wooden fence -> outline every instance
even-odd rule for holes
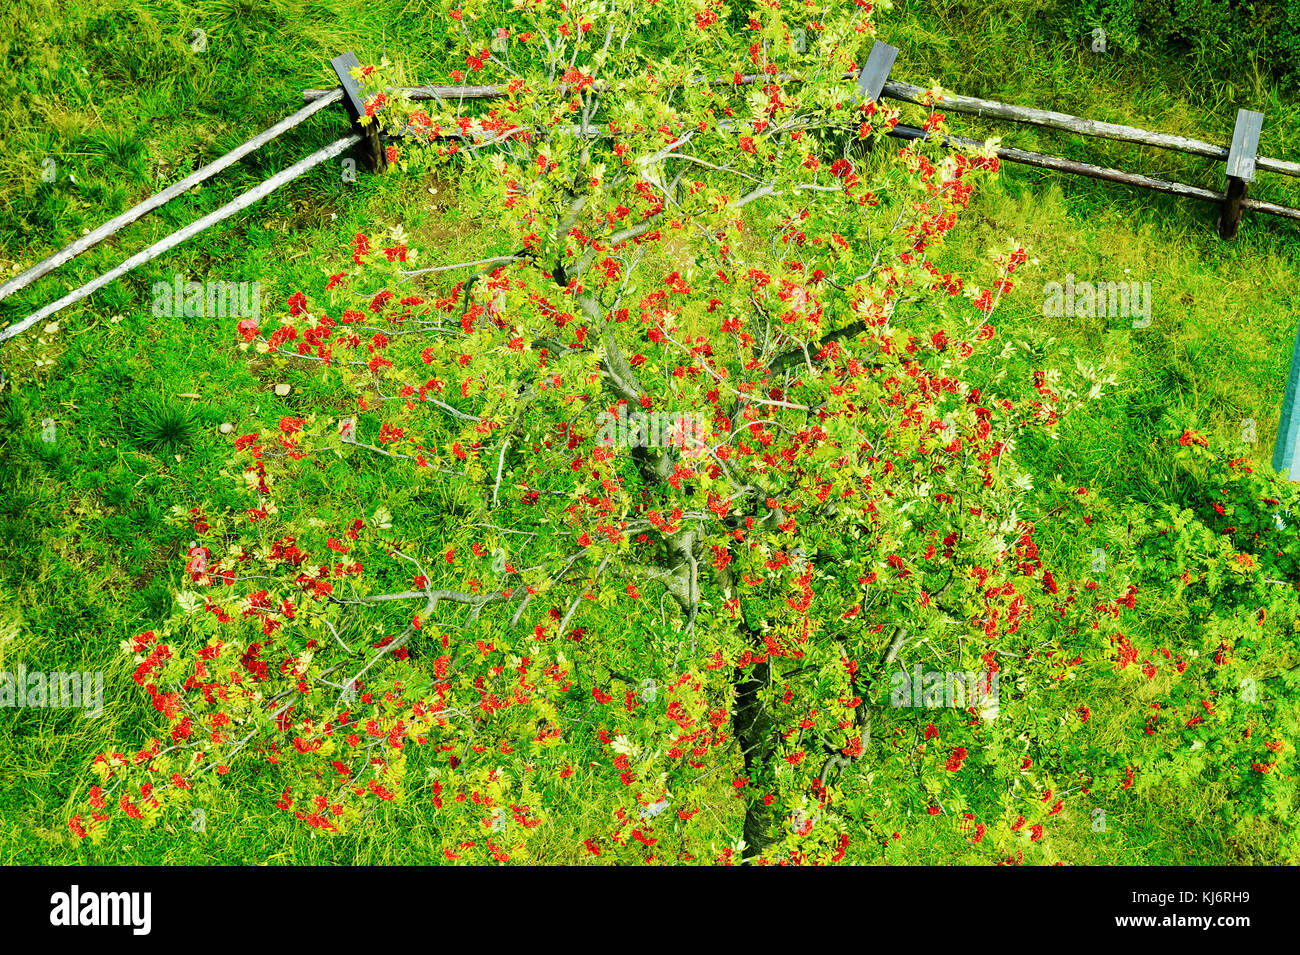
[[[2,343],[256,202],[281,186],[356,145],[364,167],[375,173],[386,168],[385,136],[400,136],[410,130],[394,129],[382,134],[376,123],[359,124],[365,110],[361,92],[350,71],[359,63],[350,51],[330,61],[340,85],[330,90],[305,90],[305,106],[230,152],[104,224],[0,286],[2,300],[197,185],[328,106],[342,102],[352,124],[352,132],[303,158],[225,205],[130,257],[125,262],[0,332]],[[1093,120],[1062,113],[950,94],[931,107],[950,112],[1031,125],[1085,136],[1160,148],[1225,161],[1225,188],[1222,192],[1007,146],[997,147],[996,154],[1003,160],[1214,203],[1219,206],[1218,232],[1222,239],[1234,238],[1244,210],[1300,220],[1300,210],[1249,198],[1249,187],[1259,170],[1300,178],[1300,164],[1257,155],[1264,114],[1240,108],[1228,147],[1178,135]],[[856,80],[857,100],[876,101],[884,97],[924,106],[925,89],[888,78],[899,50],[877,40]],[[1296,341],[1273,462],[1276,470],[1300,471],[1300,333]],[[489,99],[507,95],[499,86],[410,87],[405,91],[414,100]],[[945,136],[900,123],[889,135],[908,140],[941,138],[946,144],[980,146],[980,141],[964,137]],[[768,81],[766,74],[741,75],[742,85]],[[735,76],[705,81],[717,85],[734,85]],[[596,126],[579,131],[585,135],[602,136]],[[799,78],[782,74],[776,80],[796,83]],[[447,137],[461,137],[459,130],[442,133]]]
[[[246,208],[287,183],[356,144],[364,167],[375,173],[387,167],[383,135],[376,124],[359,124],[365,110],[361,92],[350,71],[359,63],[350,51],[330,61],[340,85],[330,90],[304,90],[304,107],[230,152],[104,224],[0,286],[2,300],[197,185],[328,106],[342,102],[354,131],[313,153],[216,210],[126,260],[122,264],[0,332],[2,343],[210,227]],[[1227,147],[1182,136],[1092,120],[1067,114],[949,94],[939,104],[943,110],[1053,129],[1110,140],[1158,147],[1187,154],[1225,160],[1226,189],[1222,192],[1007,146],[995,151],[1004,160],[1215,203],[1220,206],[1219,233],[1222,238],[1234,238],[1242,213],[1247,210],[1300,220],[1300,210],[1247,197],[1257,170],[1300,177],[1300,164],[1256,155],[1264,115],[1239,109],[1231,143]],[[899,50],[877,40],[857,78],[856,93],[860,100],[874,101],[884,97],[924,105],[924,89],[888,77]],[[505,90],[496,86],[407,87],[411,99],[488,99],[507,95]],[[900,123],[889,135],[910,140],[936,138],[937,134]],[[942,141],[955,145],[980,145],[979,140],[947,135]],[[764,74],[741,75],[742,85],[770,80]],[[718,85],[733,85],[735,77],[706,81]],[[797,82],[797,77],[781,74],[778,81]],[[387,130],[387,135],[399,135],[410,130]],[[459,131],[446,131],[444,137],[460,137]]]
[[[947,93],[933,109],[1025,124],[1091,137],[1161,148],[1185,154],[1224,160],[1226,185],[1223,192],[1007,146],[997,148],[998,157],[1008,161],[1210,202],[1220,205],[1219,235],[1226,240],[1235,237],[1242,213],[1247,210],[1300,220],[1300,209],[1247,198],[1249,185],[1259,170],[1300,178],[1300,164],[1256,155],[1264,114],[1239,108],[1231,144],[1227,147],[1184,136],[1094,120],[1063,113]],[[877,40],[857,78],[858,95],[872,101],[884,97],[924,106],[924,88],[887,78],[899,50]],[[404,88],[413,100],[493,99],[506,95],[504,88],[489,86],[424,86]],[[918,128],[899,124],[889,135],[910,140],[937,137]],[[332,94],[333,90],[304,90],[304,100],[309,104]],[[948,135],[941,139],[948,144],[981,145],[980,140]],[[742,74],[741,85],[768,81],[766,74]],[[712,85],[734,85],[733,77],[708,80]],[[796,77],[781,73],[776,79],[780,82],[798,81]],[[459,132],[447,132],[448,138],[460,138]],[[841,78],[854,79],[850,72]]]
[[[334,103],[343,102],[353,123],[353,131],[298,161],[228,203],[134,255],[115,268],[8,327],[0,330],[0,343],[14,337],[39,322],[91,294],[214,225],[247,208],[285,184],[358,144],[366,167],[376,171],[383,168],[384,151],[377,144],[377,130],[360,126],[355,120],[365,112],[359,89],[349,70],[358,65],[355,55],[347,53],[330,61],[340,81],[340,86],[328,91],[289,116],[209,164],[131,208],[1,285],[0,300],[23,288],[111,236],[130,223],[159,208]]]

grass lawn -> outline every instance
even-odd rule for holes
[[[237,500],[220,476],[235,436],[281,416],[342,407],[307,371],[239,351],[231,322],[153,315],[153,283],[187,279],[259,283],[268,312],[346,253],[353,233],[401,228],[426,265],[498,253],[490,233],[459,213],[455,182],[397,171],[348,182],[337,160],[0,347],[0,669],[103,670],[108,706],[99,720],[55,709],[0,709],[0,863],[432,863],[436,818],[415,787],[406,802],[384,807],[369,832],[320,838],[271,805],[280,787],[237,770],[202,826],[180,816],[147,833],[116,827],[100,847],[77,842],[66,830],[66,806],[90,784],[90,760],[100,751],[158,733],[164,723],[135,685],[118,643],[166,618],[182,571],[187,532],[163,521],[171,506]],[[1192,427],[1242,445],[1242,454],[1268,464],[1300,310],[1300,225],[1248,212],[1235,242],[1218,240],[1213,206],[1004,163],[996,182],[979,191],[945,255],[964,263],[1014,238],[1034,257],[999,310],[998,333],[1016,347],[988,373],[1021,374],[1045,364],[1112,363],[1118,383],[1026,459],[1036,474],[1095,489],[1115,500],[1163,500],[1177,478],[1161,442],[1174,428]],[[350,0],[18,1],[0,28],[7,68],[0,75],[0,282],[301,107],[303,88],[332,86],[328,60],[349,49],[365,64],[386,55],[419,82],[445,79],[447,42],[434,5],[420,0],[374,4]],[[1207,77],[1170,58],[1094,54],[1063,31],[1050,3],[1016,0],[995,7],[942,0],[907,0],[880,17],[881,38],[901,49],[895,79],[1227,143],[1238,106],[1265,111],[1261,155],[1300,160],[1300,119],[1263,76]],[[1110,811],[1103,835],[1080,813],[1056,834],[1059,856],[1078,865],[1267,862],[1268,832],[1246,846],[1221,835],[1213,823],[1217,792],[1209,787],[1136,797]],[[11,324],[348,131],[342,110],[331,107],[197,189],[0,304],[0,326]],[[1213,188],[1222,186],[1221,163],[950,114],[954,132]],[[388,483],[384,470],[360,458],[303,477],[300,494],[339,514],[377,499],[402,516],[403,531],[436,549],[443,497]],[[1042,283],[1082,280],[1150,282],[1153,321],[1142,329],[1123,319],[1044,316]],[[966,841],[936,836],[907,843],[889,862],[931,864],[966,860]],[[1300,207],[1300,181],[1262,172],[1251,194]],[[1092,541],[1047,538],[1039,544],[1059,564],[1086,561]],[[736,828],[738,808],[720,777],[712,812],[720,834]],[[547,861],[581,861],[581,839],[556,827]],[[55,441],[42,439],[45,420],[53,418]]]

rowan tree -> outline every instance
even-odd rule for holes
[[[431,169],[456,180],[466,219],[491,221],[486,259],[424,264],[435,250],[409,248],[400,232],[359,234],[316,286],[293,293],[276,319],[239,323],[240,348],[314,370],[344,401],[237,437],[230,475],[249,496],[242,511],[198,501],[175,511],[195,532],[176,614],[127,648],[169,735],[96,761],[99,780],[71,827],[97,839],[116,812],[153,822],[243,760],[276,763],[278,806],[324,832],[362,826],[379,801],[432,803],[447,859],[555,861],[555,840],[601,860],[806,861],[875,859],[909,829],[942,814],[989,858],[1021,860],[1060,808],[1048,799],[1027,819],[1008,794],[1049,791],[1023,733],[1058,683],[1067,632],[1101,607],[1065,611],[1034,540],[1030,478],[1016,456],[1027,433],[1048,435],[1083,393],[1050,368],[994,380],[984,365],[999,347],[992,319],[1027,252],[1010,243],[959,275],[934,264],[980,178],[998,170],[993,152],[945,145],[943,115],[923,110],[925,141],[890,138],[899,110],[860,98],[854,83],[876,32],[869,3],[759,4],[748,18],[707,0],[489,4],[466,0],[446,10],[461,45],[450,82],[497,86],[496,98],[410,99],[386,65],[363,70],[374,120],[407,136],[389,148],[390,176]],[[346,514],[301,491],[377,465],[402,501],[436,502],[443,520],[418,520],[389,498]],[[985,688],[956,706],[920,710],[891,696],[896,671],[976,672]],[[693,428],[600,434],[621,413],[624,421],[689,420]],[[1113,657],[1113,632],[1088,649],[1092,661]],[[1125,600],[1127,582],[1111,578],[1109,600]]]

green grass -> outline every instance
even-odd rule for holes
[[[198,833],[183,816],[143,834],[117,826],[101,846],[76,845],[63,827],[72,792],[86,788],[94,753],[161,729],[117,644],[167,616],[188,535],[163,521],[172,504],[237,502],[218,474],[236,436],[261,422],[338,404],[313,375],[240,353],[226,322],[153,315],[151,289],[178,274],[199,280],[256,281],[276,308],[359,231],[400,224],[429,261],[477,258],[485,238],[455,210],[455,185],[421,176],[344,177],[329,164],[4,346],[0,364],[8,380],[0,394],[0,636],[0,668],[104,670],[109,704],[102,719],[40,709],[0,710],[0,862],[384,864],[435,861],[434,817],[420,787],[372,820],[376,833],[321,839],[270,806],[280,787],[251,769],[235,772]],[[1006,164],[997,180],[978,194],[946,255],[963,263],[1014,236],[1035,256],[996,320],[1002,337],[1025,345],[1005,365],[1012,375],[1076,356],[1117,365],[1118,386],[1069,420],[1058,443],[1027,449],[1032,469],[1124,499],[1151,500],[1169,495],[1174,470],[1153,442],[1175,422],[1240,441],[1243,419],[1256,421],[1255,441],[1242,451],[1264,463],[1270,455],[1300,303],[1300,227],[1248,212],[1237,241],[1220,242],[1212,206]],[[0,279],[15,273],[300,107],[302,88],[331,86],[328,58],[351,48],[363,62],[385,53],[421,80],[445,73],[443,27],[425,2],[366,4],[344,0],[210,0],[203,2],[21,0],[0,30],[9,68],[0,73]],[[912,0],[881,18],[882,38],[902,49],[893,76],[923,85],[932,78],[957,92],[1227,142],[1238,105],[1266,111],[1262,154],[1300,160],[1300,120],[1261,76],[1207,78],[1174,61],[1144,54],[1096,56],[1065,34],[1053,6],[1032,0],[988,5]],[[0,326],[15,321],[347,131],[341,111],[328,109],[201,187],[0,304]],[[1106,834],[1093,833],[1081,813],[1069,819],[1055,851],[1076,864],[1251,862],[1257,851],[1197,825],[1217,808],[1213,786],[1199,791],[1134,799],[1110,809]],[[1204,159],[949,115],[954,132],[1218,188],[1222,166]],[[302,493],[328,512],[382,499],[417,528],[445,520],[440,495],[387,484],[382,468],[358,459],[303,479]],[[1078,278],[1150,280],[1156,300],[1151,327],[1135,330],[1120,320],[1043,317],[1042,282]],[[931,864],[967,858],[963,841],[937,837],[889,852],[889,861]],[[1253,194],[1300,206],[1300,182],[1262,173]],[[1045,557],[1079,561],[1089,542],[1043,539]],[[709,811],[720,828],[735,825],[736,804],[722,791]],[[572,844],[557,836],[552,859],[573,859]],[[195,28],[208,36],[205,52],[190,49]],[[54,159],[56,181],[41,180],[44,159]],[[41,434],[47,417],[56,421],[54,441]]]
[[[1028,343],[1054,340],[1056,354],[1073,352],[1088,362],[1111,360],[1121,372],[1109,398],[1070,420],[1064,438],[1048,455],[1042,470],[1112,494],[1151,498],[1170,479],[1171,467],[1150,444],[1177,422],[1243,445],[1243,452],[1264,463],[1270,459],[1300,306],[1300,293],[1293,280],[1300,251],[1300,229],[1291,221],[1247,212],[1237,240],[1222,242],[1215,232],[1217,208],[1211,204],[1005,163],[996,185],[983,190],[971,209],[979,224],[961,231],[950,248],[951,261],[965,261],[1010,235],[1030,250],[1034,267],[1017,272],[1018,288],[1004,302],[999,327]],[[1300,120],[1258,76],[1250,83],[1215,82],[1149,55],[1097,55],[1057,30],[1051,7],[1031,0],[990,11],[959,3],[908,3],[901,25],[882,34],[902,51],[892,74],[923,85],[933,77],[953,92],[1066,112],[1223,143],[1229,140],[1237,106],[1267,113],[1259,153],[1294,161],[1300,154]],[[1222,163],[1167,151],[949,114],[950,123],[966,135],[995,135],[1009,145],[1217,189],[1223,188]],[[1064,282],[1067,273],[1079,280],[1151,282],[1153,302],[1151,326],[1139,329],[1121,318],[1054,318],[1043,315],[1043,282]],[[1261,172],[1251,195],[1285,205],[1300,206],[1300,180]],[[1015,51],[1015,72],[989,51]],[[1242,442],[1245,420],[1255,421],[1254,444]]]

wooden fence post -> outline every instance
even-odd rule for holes
[[[331,65],[339,79],[344,94],[343,102],[353,123],[354,131],[362,136],[358,151],[366,168],[373,173],[383,172],[387,167],[387,154],[381,141],[378,121],[373,118],[371,122],[363,126],[359,121],[365,114],[364,100],[357,80],[353,78],[350,71],[360,65],[355,55],[350,51],[330,60]]]
[[[886,81],[899,52],[897,48],[879,41],[874,41],[867,60],[859,76],[856,93],[859,101],[873,102],[878,101]]]
[[[1225,198],[1221,206],[1218,228],[1220,239],[1231,239],[1236,236],[1250,182],[1254,179],[1256,170],[1256,158],[1264,113],[1239,108],[1226,165],[1227,188]]]
[[[878,102],[899,50],[878,40],[873,43],[866,62],[859,75],[854,95],[856,103]],[[871,137],[863,144],[865,152],[869,153],[875,149],[876,137]]]

